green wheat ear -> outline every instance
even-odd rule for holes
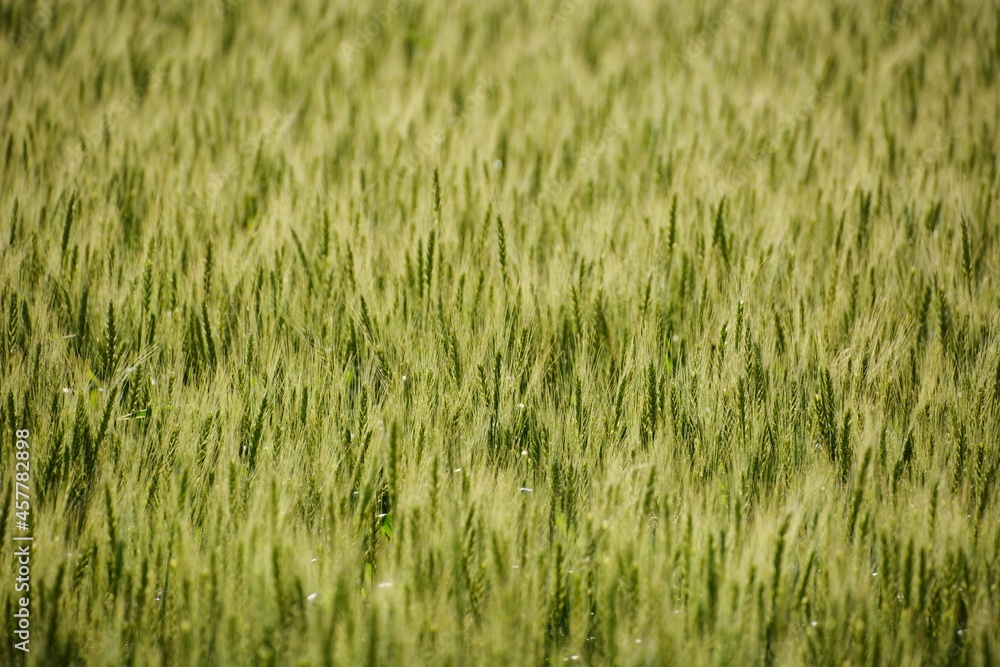
[[[78,196],[77,191],[74,190],[67,205],[62,236],[60,256],[65,257],[69,241],[71,230],[74,220],[74,216],[77,208]]]
[[[436,223],[441,224],[441,189],[438,170],[436,166],[433,173],[433,210]]]
[[[724,218],[726,199],[724,195],[719,203],[714,216],[712,243],[719,249],[727,269],[730,265],[730,260],[729,241],[726,232]]]
[[[101,378],[108,382],[113,376],[119,353],[119,343],[117,327],[114,306],[114,302],[109,302],[106,320],[106,330],[104,344],[101,359]]]
[[[973,279],[973,272],[971,246],[968,221],[964,215],[961,215],[961,222],[962,262],[962,271],[967,283],[967,287],[971,292]]]
[[[503,283],[505,288],[509,281],[507,266],[506,239],[503,221],[501,215],[497,212],[496,219],[496,227],[498,250],[498,258],[501,270]]]

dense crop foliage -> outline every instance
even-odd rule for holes
[[[198,664],[701,665],[993,665],[1000,661],[1000,215],[997,211],[1000,98],[1000,8],[987,2],[675,2],[587,0],[350,3],[346,1],[90,2],[0,0],[0,558],[1,664]],[[12,647],[15,432],[31,429],[32,641],[28,656]]]

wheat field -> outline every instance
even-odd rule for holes
[[[1000,217],[999,213],[1000,5],[970,0],[884,2],[583,0],[418,2],[414,0],[174,1],[0,0],[0,591],[1,665],[963,665],[1000,664]]]

